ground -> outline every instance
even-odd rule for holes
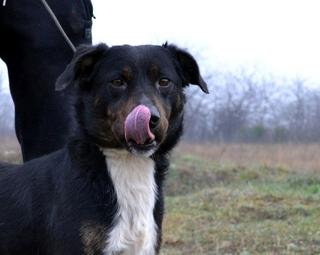
[[[162,255],[212,254],[320,254],[320,166],[318,157],[313,157],[316,153],[320,154],[320,147],[316,145],[208,145],[204,146],[183,144],[172,156],[172,164],[167,183],[166,212],[164,224],[164,243],[162,251]]]
[[[182,143],[172,155],[172,162],[166,185],[166,212],[164,222],[162,255],[187,255],[240,254],[244,255],[255,254],[278,255],[287,254],[320,254],[320,145],[262,145],[234,144],[203,145]],[[20,155],[16,144],[9,141],[0,144],[0,159],[13,162],[20,162]]]

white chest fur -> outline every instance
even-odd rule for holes
[[[154,162],[150,158],[137,156],[122,150],[104,150],[109,173],[113,183],[116,192],[119,209],[115,221],[115,225],[107,237],[104,254],[109,255],[121,254],[122,255],[151,255],[155,254],[156,233],[156,226],[153,215],[153,211],[155,203],[156,191],[156,187],[154,177]]]

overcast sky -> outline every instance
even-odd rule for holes
[[[187,0],[93,0],[95,17],[93,32],[94,43],[102,41],[110,45],[121,44],[160,44],[166,41],[174,43],[182,47],[188,47],[189,51],[197,56],[202,70],[206,72],[214,71],[235,70],[242,67],[247,68],[257,67],[260,72],[273,74],[277,76],[305,78],[311,82],[320,83],[320,0],[203,0],[192,1]]]
[[[168,40],[184,47],[188,47],[192,53],[199,55],[206,69],[236,69],[242,66],[257,67],[260,72],[273,73],[277,75],[291,77],[302,76],[311,81],[320,82],[320,0],[199,0],[195,1],[165,0],[158,1],[152,0],[119,0],[115,1],[93,0],[96,18],[94,28],[94,42],[103,41],[111,45],[118,44],[134,44],[161,43]]]

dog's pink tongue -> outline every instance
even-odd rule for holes
[[[125,134],[125,138],[128,143],[131,139],[132,140],[137,144],[141,144],[140,145],[144,144],[148,141],[150,141],[154,140],[155,136],[154,135],[150,130],[149,124],[151,116],[151,112],[150,112],[149,108],[143,105],[138,105],[130,112],[126,118],[124,126]]]

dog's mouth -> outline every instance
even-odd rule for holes
[[[153,154],[157,146],[156,138],[151,129],[152,124],[151,113],[150,109],[144,105],[137,105],[127,116],[124,125],[125,139],[130,151],[136,154],[146,155],[149,156]]]
[[[152,155],[155,151],[157,147],[157,142],[155,141],[153,141],[149,143],[141,145],[136,143],[132,141],[129,141],[127,144],[130,152],[137,155],[147,156],[147,157]]]

